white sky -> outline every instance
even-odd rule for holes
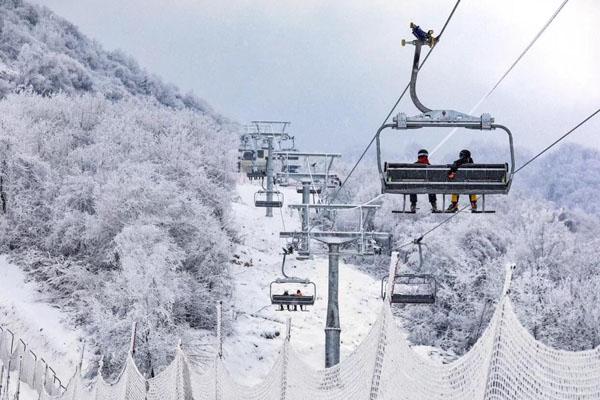
[[[304,149],[338,151],[358,150],[364,147],[409,79],[413,47],[400,48],[400,39],[410,37],[409,21],[439,31],[455,0],[346,0],[342,1],[282,0],[34,0],[73,22],[88,36],[96,39],[108,49],[119,48],[135,57],[143,67],[186,91],[190,90],[206,100],[219,112],[242,123],[254,119],[277,119],[290,120],[299,145]],[[570,0],[556,20],[491,98],[480,107],[480,112],[490,112],[498,122],[510,126],[517,144],[537,149],[552,141],[600,106],[600,44],[596,39],[600,8],[599,0]],[[418,87],[422,102],[431,108],[449,108],[467,112],[496,81],[563,0],[463,0],[439,45],[422,71]],[[600,116],[569,140],[600,147]],[[410,139],[434,148],[443,135],[420,130]],[[410,113],[416,112],[407,96],[399,108]],[[459,144],[451,140],[447,145],[449,149]]]

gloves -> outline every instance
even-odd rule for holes
[[[455,179],[456,175],[456,172],[449,172],[448,175],[448,179],[451,180]]]

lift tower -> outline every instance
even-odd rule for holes
[[[246,128],[247,132],[246,134],[255,144],[255,148],[260,148],[267,151],[264,175],[266,179],[266,204],[272,204],[274,191],[274,170],[273,165],[275,154],[274,156],[275,147],[286,149],[285,142],[294,140],[294,137],[289,135],[285,129],[290,125],[290,121],[253,121]],[[273,212],[272,207],[266,206],[266,217],[273,217]]]
[[[377,205],[329,204],[291,204],[289,208],[301,210],[304,216],[309,216],[310,211],[319,211],[323,214],[334,214],[338,211],[345,210],[354,210],[359,212],[359,219],[356,229],[350,229],[336,230],[334,222],[331,230],[314,230],[310,225],[310,217],[304,223],[301,231],[280,232],[280,238],[292,239],[293,243],[306,243],[313,239],[327,245],[329,262],[328,267],[328,297],[325,332],[325,368],[331,367],[338,364],[340,359],[340,337],[341,333],[339,309],[339,258],[340,254],[372,255],[381,252],[385,249],[390,247],[391,237],[390,233],[370,231],[366,228],[367,224],[366,214],[379,208]],[[352,249],[343,251],[343,246],[352,244],[357,245]]]

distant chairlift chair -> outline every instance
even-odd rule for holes
[[[395,276],[392,286],[392,293],[390,301],[393,304],[434,304],[436,300],[437,288],[437,283],[433,275],[427,274],[401,274]],[[387,276],[382,279],[381,290],[381,295],[384,300],[386,298]]]
[[[270,294],[271,304],[280,306],[282,310],[284,307],[289,308],[289,306],[310,306],[314,305],[316,296],[316,284],[310,280],[296,277],[288,276],[285,272],[286,255],[292,253],[292,248],[288,248],[283,250],[282,272],[283,278],[279,278],[270,283]],[[302,295],[296,295],[296,290],[302,288]],[[304,291],[308,288],[310,288],[310,294],[305,294]],[[289,294],[283,294],[287,292]]]
[[[321,194],[322,190],[322,187],[318,185],[314,184],[310,184],[309,187],[309,193],[312,194]],[[299,194],[303,193],[303,185],[304,184],[300,183],[296,185],[296,192]]]
[[[391,288],[391,292],[390,304],[434,304],[436,300],[437,288],[437,283],[433,275],[429,274],[400,274],[394,276]],[[419,262],[418,270],[422,269],[424,265],[423,253],[422,248],[423,244],[420,238],[413,242],[418,246]],[[385,301],[388,276],[385,276],[381,282],[381,296]]]
[[[261,191],[256,192],[254,196],[254,201],[255,207],[266,208],[268,207],[273,208],[281,208],[283,205],[283,193],[276,191],[259,190]],[[268,200],[269,194],[271,195],[271,200]]]

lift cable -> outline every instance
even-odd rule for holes
[[[564,0],[541,29],[534,37],[533,39],[520,54],[512,64],[504,73],[495,84],[473,107],[468,114],[474,113],[484,101],[488,99],[496,89],[503,81],[507,76],[521,60],[541,36],[562,10],[569,0]],[[457,132],[458,128],[453,128],[448,134],[430,153],[432,155],[438,151],[453,135]]]
[[[599,108],[551,144],[546,147],[541,151],[522,165],[515,171],[513,175],[520,171],[557,144],[564,139],[599,113],[600,113],[600,108]],[[396,248],[399,249],[407,246],[414,243],[420,242],[423,238],[451,220],[459,214],[465,210],[470,207],[470,205],[466,205],[451,215],[435,226],[424,233],[419,237],[403,244]]]
[[[370,141],[340,186],[331,198],[330,203],[334,201],[346,183],[360,163],[372,145],[376,138],[376,134]],[[402,99],[406,93],[410,86],[410,81],[404,89],[387,115],[383,121],[381,125],[385,125]],[[437,38],[439,40],[442,36],[454,14],[461,0],[457,0],[454,6],[444,24]],[[423,66],[428,59],[430,55],[435,47],[430,48],[418,68],[419,72]]]

